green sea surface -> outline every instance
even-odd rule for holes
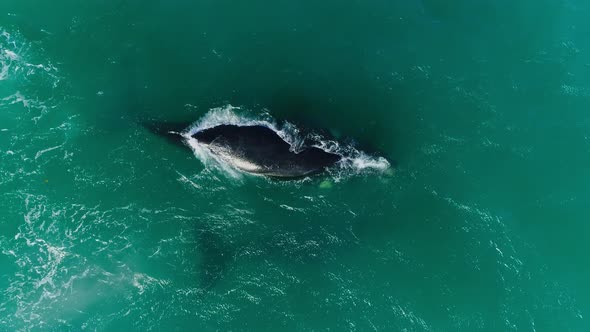
[[[590,49],[590,2],[579,0],[366,0],[362,1],[94,0],[1,0],[0,9],[0,331],[590,331]],[[197,121],[222,114],[265,119],[317,132],[325,132],[367,154],[352,167],[333,170],[305,180],[279,181],[231,172],[206,162],[187,147],[173,144],[142,127],[143,121]],[[382,156],[393,166],[386,170],[364,166]]]

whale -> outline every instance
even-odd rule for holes
[[[221,125],[199,131],[192,135],[195,140],[224,161],[245,172],[280,178],[297,178],[319,173],[341,160],[342,156],[325,151],[317,147],[309,146],[296,152],[291,149],[291,145],[282,138],[272,129],[263,125],[249,125],[245,126],[233,125]]]
[[[339,154],[328,152],[314,146],[304,146],[297,151],[274,130],[267,126],[259,124],[249,125],[223,124],[200,130],[191,134],[188,138],[192,138],[200,145],[206,149],[220,160],[246,173],[281,179],[292,179],[301,178],[321,173],[344,158]],[[180,142],[181,137],[187,138],[187,133],[182,133],[188,126],[181,130],[182,124],[173,124],[149,123],[144,125],[153,132],[164,136],[173,141]]]

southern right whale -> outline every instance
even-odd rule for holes
[[[330,153],[316,147],[306,147],[298,152],[291,151],[291,145],[284,140],[272,129],[263,125],[250,125],[246,126],[232,125],[220,125],[196,132],[192,137],[226,162],[245,172],[264,175],[272,177],[289,178],[302,177],[320,172],[339,161],[343,158],[339,154]]]
[[[313,146],[305,146],[298,152],[292,151],[291,145],[282,138],[272,129],[264,125],[245,125],[224,124],[200,130],[190,136],[206,149],[226,163],[245,172],[271,177],[287,179],[298,178],[319,173],[343,159],[341,155],[328,152]],[[144,125],[154,132],[167,137],[178,139],[182,138],[182,125],[150,122]]]

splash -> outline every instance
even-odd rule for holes
[[[192,136],[197,132],[220,125],[232,125],[245,126],[260,125],[268,127],[274,131],[291,146],[290,151],[299,152],[307,145],[317,147],[327,152],[338,154],[342,156],[342,160],[334,166],[329,169],[329,173],[337,181],[348,176],[371,173],[384,173],[392,166],[385,158],[371,155],[357,149],[352,143],[344,144],[327,138],[314,132],[304,134],[296,125],[288,122],[278,123],[266,110],[257,114],[248,110],[230,105],[212,109],[188,128],[182,134],[198,159],[202,161],[207,167],[212,167],[220,170],[234,178],[241,178],[242,172],[223,162],[220,158],[213,154],[206,148],[200,144]]]

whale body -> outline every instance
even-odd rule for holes
[[[341,160],[343,156],[328,152],[316,147],[308,146],[297,152],[291,151],[291,145],[283,139],[272,129],[263,125],[243,125],[224,124],[200,130],[190,136],[222,161],[244,172],[276,178],[289,179],[299,178],[320,173]],[[186,130],[191,123],[146,121],[141,124],[154,133],[166,137],[171,143],[185,145],[182,138],[187,138]]]
[[[245,126],[233,125],[220,125],[196,132],[192,137],[214,154],[227,163],[245,172],[280,178],[298,178],[322,172],[342,159],[340,155],[328,152],[316,147],[306,147],[298,152],[291,151],[291,145],[284,140],[272,129],[263,125],[249,125]]]

